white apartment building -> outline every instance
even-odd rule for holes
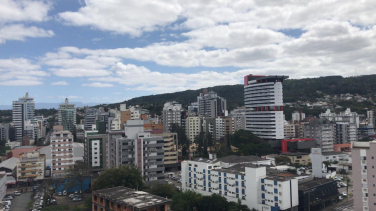
[[[284,79],[288,78],[288,76],[262,76],[248,75],[244,77],[244,98],[246,110],[246,129],[258,136],[267,140],[279,140],[284,138],[284,127],[282,83]]]
[[[29,97],[28,93],[26,93],[25,97],[19,98],[18,101],[13,101],[12,118],[14,128],[15,126],[16,140],[18,141],[22,141],[22,137],[25,136],[26,125],[25,122],[30,120],[30,124],[35,124],[35,105],[34,98]],[[29,136],[32,140],[34,138],[34,134],[29,134]]]
[[[296,135],[296,125],[292,123],[287,122],[289,121],[284,121],[284,131],[285,139],[297,138]]]
[[[204,91],[204,93],[199,93],[201,94],[197,97],[198,111],[199,115],[203,117],[214,118],[218,117],[219,116],[227,116],[228,111],[227,110],[227,102],[224,98],[220,97],[214,92],[210,91],[211,92]]]
[[[219,194],[224,197],[229,201],[236,202],[240,199],[242,204],[247,205],[250,209],[265,210],[269,211],[278,210],[288,210],[292,208],[297,211],[298,201],[298,179],[291,174],[270,169],[262,165],[270,165],[270,160],[263,159],[253,156],[229,156],[221,158],[210,157],[211,159],[201,158],[190,161],[184,161],[181,163],[182,175],[182,190],[191,190],[204,195],[210,195],[214,193]]]
[[[304,120],[305,118],[305,113],[300,113],[302,112],[294,111],[296,112],[292,113],[292,121],[299,121],[297,122]]]
[[[367,110],[367,114],[368,124],[373,124],[371,125],[375,126],[375,119],[376,115],[374,110]]]
[[[194,141],[196,136],[198,136],[202,130],[202,125],[201,127],[202,121],[203,120],[199,117],[198,117],[191,116],[186,118],[185,126],[186,128],[186,133],[187,137],[190,141],[192,144]]]
[[[163,112],[162,110],[162,115],[163,131],[165,132],[169,132],[170,125],[174,123],[179,125],[180,127],[181,125],[181,119],[182,105],[174,101],[172,102],[166,102],[164,105]]]
[[[224,137],[224,122],[222,118],[220,117],[218,117],[216,118],[215,119],[216,128],[215,133],[216,133],[215,136],[216,140],[220,140],[220,138]]]
[[[73,154],[73,136],[71,132],[69,131],[56,131],[51,134],[51,153],[52,157],[51,166],[51,172],[52,176],[57,176],[57,177],[66,175],[65,174],[67,169],[74,165]]]

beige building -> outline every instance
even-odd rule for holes
[[[302,153],[299,152],[295,153],[282,153],[279,155],[281,155],[289,157],[293,165],[294,164],[299,163],[299,164],[304,165],[308,165],[308,163],[311,163],[311,159],[309,153]]]
[[[170,164],[174,164],[178,163],[178,138],[177,133],[164,133],[160,134],[153,134],[154,136],[163,137],[164,141],[164,163],[165,165]]]
[[[41,154],[37,151],[33,151],[31,152],[27,152],[23,154],[20,155],[20,159],[17,163],[17,181],[22,182],[35,182],[39,180],[43,180],[44,178],[46,162],[45,154]]]
[[[187,117],[186,120],[185,125],[186,129],[186,133],[187,137],[190,141],[192,144],[195,140],[195,137],[198,136],[201,131],[201,118],[199,117]]]
[[[52,157],[51,164],[51,172],[52,176],[61,176],[65,175],[66,171],[69,167],[74,165],[73,154],[73,137],[72,133],[66,130],[64,131],[56,131],[52,133],[51,138],[51,153]]]

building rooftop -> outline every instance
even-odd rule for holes
[[[304,190],[314,188],[318,186],[319,186],[329,183],[333,182],[335,180],[330,179],[326,179],[324,178],[322,179],[317,179],[305,182],[299,183],[298,188],[298,190]]]
[[[289,152],[287,153],[281,153],[281,155],[288,156],[294,156],[305,155],[309,155],[309,153],[299,152]]]
[[[17,147],[13,148],[15,149],[28,149],[37,148],[34,146],[19,146]]]
[[[331,151],[329,152],[322,152],[322,155],[326,156],[333,155],[348,154],[345,152]]]
[[[17,162],[21,160],[20,159],[15,157],[11,157],[13,158],[10,158],[0,163],[0,168],[7,168],[12,170],[17,166]]]
[[[165,198],[150,194],[146,192],[141,191],[137,191],[129,188],[119,186],[119,187],[110,188],[101,190],[94,191],[93,194],[104,198],[114,202],[118,204],[129,206],[130,206],[136,210],[145,210],[156,206],[160,206],[166,204],[171,203],[171,200]]]
[[[213,159],[203,158],[197,158],[193,160],[197,162],[214,163],[218,162],[231,163],[245,163],[259,161],[264,161],[268,159],[261,158],[256,156],[242,156],[230,155],[225,157]]]

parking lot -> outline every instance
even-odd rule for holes
[[[165,178],[166,182],[168,182],[170,184],[175,185],[173,186],[180,190],[181,190],[181,173],[180,171],[178,172],[170,172],[165,174]]]
[[[26,192],[28,193],[23,193],[18,196],[15,196],[13,200],[11,200],[11,202],[10,211],[28,211],[27,208],[27,203],[31,200],[32,192]]]

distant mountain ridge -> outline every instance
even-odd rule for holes
[[[333,76],[327,76],[315,78],[293,79],[288,79],[283,82],[284,102],[297,102],[298,100],[305,101],[313,101],[324,96],[324,95],[343,94],[347,93],[364,95],[364,96],[376,94],[376,74],[372,75],[367,75],[351,77]],[[153,113],[160,114],[163,108],[164,103],[170,101],[176,101],[186,106],[193,102],[197,102],[197,97],[204,89],[199,89],[197,90],[188,90],[179,92],[162,94],[138,97],[119,103],[117,103],[106,105],[110,108],[118,108],[121,103],[125,103],[128,105],[140,105],[148,109]],[[209,91],[213,91],[227,100],[227,105],[229,110],[244,105],[244,89],[243,85],[227,85],[225,86],[218,86],[205,88]]]

